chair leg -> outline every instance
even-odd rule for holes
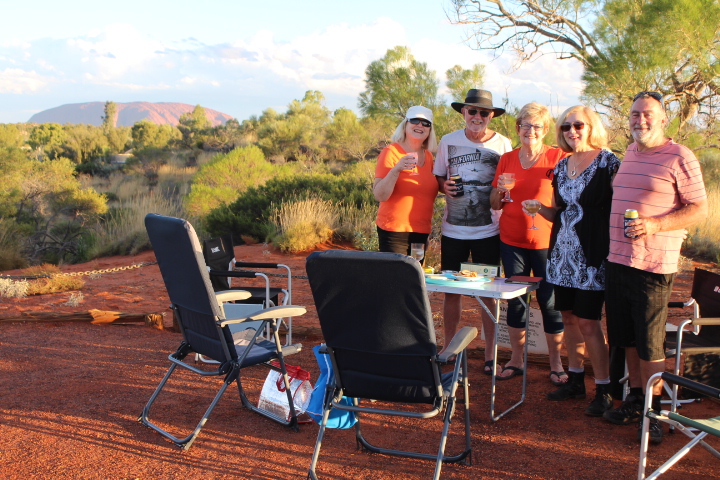
[[[308,471],[308,478],[314,480],[318,480],[315,470],[319,457],[321,446],[330,412],[332,409],[332,396],[329,391],[326,395],[326,402],[323,409],[323,414],[317,439],[312,458],[310,467]]]
[[[191,434],[183,438],[176,437],[158,426],[149,420],[150,409],[170,377],[178,365],[173,363],[144,408],[138,420],[142,424],[156,431],[173,442],[184,450],[188,450],[191,446],[227,388],[238,374],[240,369],[236,366],[226,376],[222,386],[213,399],[210,405]]]

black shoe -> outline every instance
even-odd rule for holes
[[[649,418],[649,442],[656,445],[661,443],[663,438],[663,429],[661,423],[655,418]],[[641,440],[642,432],[642,427],[643,423],[642,420],[638,423],[637,438],[638,442],[642,441]]]
[[[574,372],[570,371],[568,375],[569,377],[567,382],[552,392],[546,394],[547,399],[557,401],[572,399],[582,399],[586,398],[586,393],[584,381],[584,372]]]
[[[627,425],[641,418],[642,412],[644,407],[642,399],[629,394],[626,399],[618,408],[607,410],[602,414],[603,418],[612,423],[619,425]]]
[[[584,413],[589,416],[600,417],[608,410],[612,409],[613,401],[611,394],[609,393],[610,389],[610,384],[596,384],[596,392],[595,397],[593,400],[585,410]]]

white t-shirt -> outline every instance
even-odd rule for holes
[[[512,150],[512,146],[510,140],[496,132],[487,142],[481,143],[472,142],[466,136],[463,128],[442,137],[435,160],[433,172],[437,177],[447,177],[458,172],[461,176],[464,188],[464,195],[460,197],[446,196],[446,205],[442,225],[442,234],[455,239],[468,240],[487,238],[499,234],[499,219],[501,212],[491,209],[489,200],[496,169],[501,155]]]

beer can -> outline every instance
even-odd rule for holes
[[[456,190],[454,195],[455,197],[459,197],[464,195],[464,189],[461,175],[457,174],[453,174],[448,178],[452,181],[453,181],[457,189]]]
[[[634,235],[628,235],[626,230],[630,221],[637,219],[639,216],[637,210],[633,209],[628,209],[625,211],[624,218],[624,225],[625,229],[624,236],[627,238],[636,238],[636,236]]]

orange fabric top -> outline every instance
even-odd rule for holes
[[[566,156],[565,152],[559,148],[552,148],[545,145],[545,152],[537,162],[526,170],[520,165],[518,148],[501,156],[492,185],[497,188],[499,175],[506,172],[515,173],[516,183],[509,193],[514,202],[504,202],[500,219],[500,238],[502,242],[517,247],[531,249],[544,249],[549,248],[552,224],[539,215],[535,215],[535,225],[539,230],[528,230],[532,224],[532,217],[523,213],[521,201],[536,198],[543,204],[547,206],[551,206],[553,193],[552,182],[552,172],[558,161]]]
[[[433,154],[425,149],[425,163],[422,167],[418,166],[419,175],[410,175],[410,171],[405,170],[401,171],[389,200],[380,203],[376,223],[383,230],[395,232],[407,232],[430,233],[432,228],[432,218],[434,202],[438,192],[438,184],[433,172]],[[407,154],[399,144],[393,143],[382,150],[377,162],[375,178],[384,178],[397,163],[399,159]]]

